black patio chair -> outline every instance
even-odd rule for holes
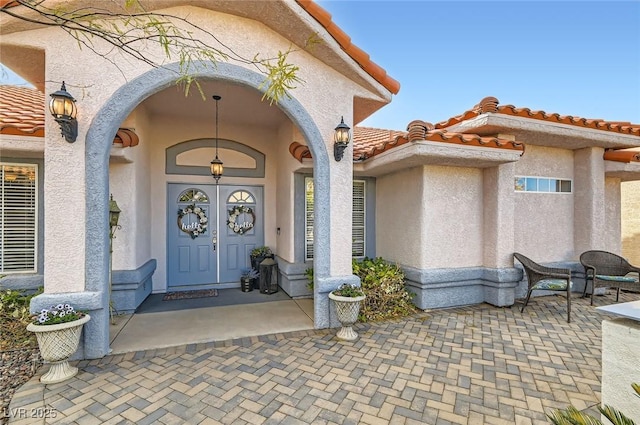
[[[621,289],[636,291],[640,291],[640,284],[639,279],[633,276],[628,276],[629,273],[635,272],[640,273],[640,267],[631,265],[626,259],[616,254],[610,252],[599,250],[590,250],[581,254],[580,261],[585,269],[585,285],[582,297],[586,296],[589,281],[592,281],[591,300],[591,305],[593,305],[594,294],[596,289],[600,287],[610,287],[617,288],[616,299],[618,303]]]
[[[527,277],[528,290],[526,298],[521,310],[522,313],[528,303],[532,292],[535,290],[557,291],[566,292],[567,304],[567,322],[570,323],[571,305],[571,269],[555,268],[543,266],[537,263],[520,253],[513,253],[514,257],[522,264]]]

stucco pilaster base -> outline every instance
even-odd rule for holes
[[[335,307],[328,297],[329,292],[333,291],[343,284],[347,284],[360,285],[360,280],[358,276],[352,275],[345,276],[321,278],[315,277],[314,284],[314,305],[315,327],[317,329],[332,328],[341,326],[336,314]]]
[[[133,313],[138,306],[145,300],[152,290],[152,276],[156,268],[156,260],[152,259],[147,262],[136,270],[113,270],[112,276],[111,300],[115,309],[118,314],[127,313]]]
[[[104,291],[94,292],[84,291],[86,292],[62,293],[46,293],[38,295],[31,300],[30,307],[31,313],[35,313],[45,308],[49,308],[53,305],[60,304],[70,304],[77,310],[86,311],[92,317],[84,326],[78,351],[70,359],[90,359],[101,358],[109,353],[109,311],[102,306],[108,306],[108,293]]]
[[[283,291],[293,298],[309,298],[313,297],[313,290],[309,288],[309,281],[304,273],[306,269],[313,266],[312,264],[300,263],[290,263],[278,257],[279,272],[280,274],[279,284]]]
[[[635,421],[640,423],[640,404],[630,384],[635,383],[640,384],[640,372],[638,368],[638,353],[640,353],[640,322],[633,319],[619,318],[611,320],[603,320],[602,325],[602,386],[601,390],[602,404],[610,405]]]
[[[418,269],[407,267],[402,267],[406,277],[406,288],[415,294],[414,303],[420,309],[442,308],[474,304],[485,302],[498,306],[510,306],[514,304],[516,288],[522,277],[520,270],[514,268],[492,269],[480,267],[452,269]]]

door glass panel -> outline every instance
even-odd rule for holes
[[[178,200],[179,203],[193,202],[202,203],[209,203],[209,198],[205,193],[198,189],[194,188],[191,188],[184,191],[179,195]]]
[[[252,194],[248,192],[243,190],[239,190],[232,193],[229,197],[227,201],[227,203],[251,203],[251,204],[255,203],[255,200]]]

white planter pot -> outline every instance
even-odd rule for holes
[[[364,295],[359,297],[345,297],[336,295],[332,292],[330,292],[329,297],[334,303],[337,317],[343,327],[338,332],[336,336],[341,339],[349,341],[352,341],[358,338],[358,334],[353,330],[352,325],[357,322],[362,301],[366,298]]]
[[[27,326],[27,330],[35,333],[37,338],[41,356],[47,363],[51,363],[50,370],[40,378],[41,383],[50,384],[64,381],[76,375],[79,369],[68,364],[68,360],[71,355],[75,353],[78,348],[82,329],[84,324],[90,320],[90,316],[87,315],[75,321],[52,325],[38,325],[31,323]]]

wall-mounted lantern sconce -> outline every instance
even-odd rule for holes
[[[76,118],[77,110],[75,100],[66,90],[65,82],[63,80],[61,89],[51,94],[51,98],[49,106],[50,111],[56,121],[60,126],[62,134],[67,142],[72,143],[76,141],[78,130],[78,124]]]
[[[344,151],[347,147],[349,143],[350,139],[350,128],[344,122],[343,116],[341,118],[341,123],[335,128],[334,139],[334,157],[336,161],[341,161]]]
[[[109,204],[109,217],[110,235],[110,239],[113,239],[116,230],[122,228],[118,223],[121,210],[114,199],[111,193]]]
[[[210,165],[210,169],[211,173],[217,184],[219,180],[223,174],[224,170],[223,163],[218,157],[218,102],[222,97],[218,95],[212,95],[213,98],[216,102],[215,128],[215,158],[211,161]]]

